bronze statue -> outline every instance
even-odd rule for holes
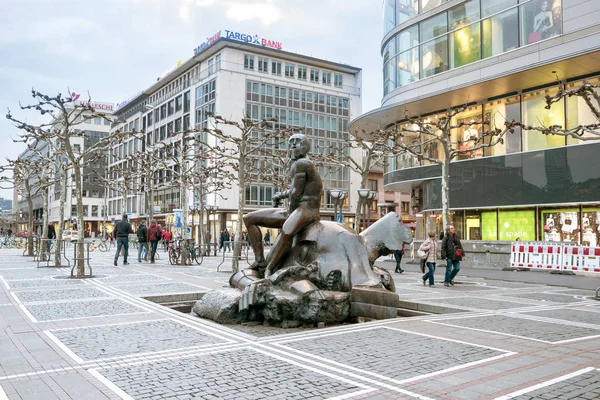
[[[232,275],[229,282],[232,288],[210,291],[193,307],[198,316],[209,318],[219,322],[238,322],[262,318],[272,324],[292,320],[304,323],[344,321],[351,315],[356,316],[365,310],[372,310],[375,318],[388,318],[396,316],[397,310],[394,304],[397,300],[393,279],[388,271],[374,266],[375,259],[401,248],[403,243],[411,243],[412,235],[396,213],[389,213],[359,235],[342,224],[330,221],[320,221],[320,200],[323,189],[322,182],[314,163],[307,158],[311,143],[305,135],[296,134],[289,138],[289,154],[292,161],[289,173],[291,184],[289,189],[272,197],[276,208],[284,198],[290,199],[288,210],[274,208],[255,211],[245,216],[244,220],[255,255],[255,261],[251,266]],[[282,229],[270,252],[265,259],[261,227]],[[379,312],[384,309],[386,316],[380,316]],[[369,309],[370,304],[378,307]]]
[[[289,152],[292,162],[289,173],[291,180],[290,188],[284,192],[277,192],[273,198],[274,206],[278,206],[281,200],[289,198],[289,206],[287,211],[279,208],[274,208],[255,211],[248,214],[244,217],[244,223],[247,228],[249,237],[255,256],[255,262],[250,268],[259,269],[266,268],[264,275],[268,277],[277,269],[290,249],[295,235],[310,224],[320,220],[320,203],[322,191],[322,182],[314,163],[307,158],[311,146],[308,138],[302,134],[293,134],[289,140]],[[259,226],[280,229],[282,230],[269,254],[265,260],[262,236]]]

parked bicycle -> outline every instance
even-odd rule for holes
[[[169,242],[168,246],[169,264],[174,265],[182,264],[182,256],[186,257],[187,261],[186,265],[190,265],[194,262],[199,265],[202,263],[203,259],[201,248],[192,241],[188,242],[189,241],[182,239],[177,240]]]

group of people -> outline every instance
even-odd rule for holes
[[[424,274],[422,277],[423,285],[435,286],[434,277],[438,260],[445,261],[446,269],[444,279],[444,286],[448,287],[454,285],[454,279],[460,269],[460,263],[465,255],[461,242],[457,234],[454,226],[449,225],[445,234],[443,232],[440,236],[441,244],[438,240],[434,231],[428,233],[428,237],[419,247],[418,252],[421,256],[421,270]],[[401,268],[401,261],[406,249],[404,244],[401,250],[394,251],[394,256],[396,260],[396,266],[395,273],[401,273],[405,271]],[[411,243],[411,251],[415,250]],[[414,253],[410,258],[414,258]]]
[[[171,241],[171,233],[168,231],[163,231],[160,225],[153,219],[148,227],[142,222],[139,226],[136,233],[138,240],[138,262],[148,261],[148,253],[150,253],[150,262],[155,264],[155,257],[159,241],[162,239],[166,241]],[[122,220],[117,223],[113,232],[113,236],[117,241],[117,249],[114,260],[114,265],[118,266],[118,259],[123,248],[123,265],[128,265],[129,235],[134,233],[131,224],[129,223],[127,215],[123,215]]]

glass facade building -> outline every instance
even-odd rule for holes
[[[600,84],[600,25],[592,16],[600,11],[600,2],[585,3],[575,0],[387,0],[383,2],[384,32],[381,48],[383,67],[383,93],[382,106],[350,122],[350,132],[369,132],[383,127],[389,129],[399,128],[406,133],[403,138],[426,157],[421,160],[407,153],[391,154],[384,173],[384,189],[411,194],[411,207],[417,216],[416,239],[424,239],[428,231],[442,231],[441,200],[441,165],[445,153],[440,144],[417,131],[411,121],[414,117],[438,135],[434,124],[446,117],[449,111],[461,106],[461,112],[453,113],[449,125],[456,127],[449,132],[453,148],[459,150],[467,143],[482,137],[484,130],[504,128],[506,121],[515,121],[532,126],[557,126],[566,129],[598,123],[597,112],[588,106],[600,97],[600,89],[587,98],[571,96],[547,106],[546,98],[562,90],[573,90],[586,81],[594,85]],[[459,153],[450,163],[449,204],[453,222],[462,239],[495,241],[530,240],[573,242],[600,246],[600,166],[597,155],[600,151],[600,134],[586,132],[581,139],[517,128],[496,145]],[[475,124],[483,121],[489,122],[489,126]]]

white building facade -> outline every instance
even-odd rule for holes
[[[267,40],[257,40],[258,44],[249,43],[229,31],[223,31],[193,51],[194,56],[162,76],[150,87],[120,106],[116,114],[120,121],[112,129],[123,129],[138,120],[145,133],[145,143],[134,144],[110,159],[110,165],[116,165],[132,151],[150,150],[158,143],[170,145],[174,152],[181,148],[182,131],[212,123],[206,112],[211,112],[232,120],[240,120],[246,115],[255,120],[277,117],[280,124],[302,128],[312,141],[315,150],[348,140],[348,125],[350,120],[361,114],[361,70],[350,66],[282,51],[281,44]],[[154,180],[155,187],[164,187],[155,193],[151,202],[141,190],[131,196],[124,210],[122,195],[109,190],[108,206],[109,218],[117,218],[122,211],[131,212],[133,220],[144,217],[152,206],[158,222],[168,229],[172,227],[172,212],[181,206],[181,188],[168,185],[171,172],[158,170]],[[188,205],[204,206],[209,205],[218,206],[217,223],[219,228],[235,229],[237,221],[238,186],[234,182],[231,189],[209,195],[202,203],[192,188],[186,192]],[[360,178],[347,168],[322,168],[320,170],[324,183],[322,218],[333,218],[333,205],[328,194],[327,189],[344,189],[350,192],[347,204],[355,205]],[[270,183],[250,182],[245,191],[245,212],[271,206],[271,197],[276,191]],[[344,212],[349,216],[355,212],[354,207],[346,206]],[[200,224],[196,220],[194,237]],[[360,151],[354,157],[361,158]],[[214,143],[215,137],[207,139]]]

